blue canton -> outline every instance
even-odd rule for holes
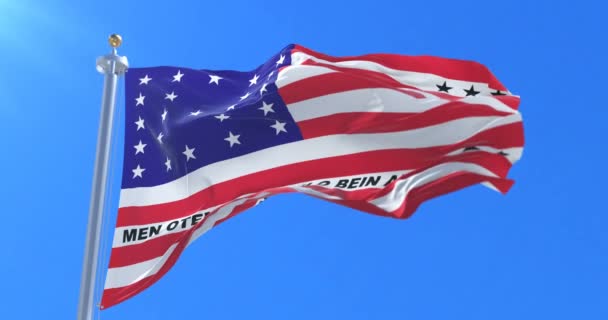
[[[270,147],[301,140],[302,135],[279,94],[275,84],[278,68],[291,64],[290,53],[292,46],[288,46],[267,62],[251,72],[199,70],[176,67],[130,68],[126,75],[125,111],[125,138],[122,188],[146,187],[167,183],[209,164],[240,156]]]

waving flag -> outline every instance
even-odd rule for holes
[[[426,200],[479,183],[506,194],[513,182],[505,177],[513,163],[520,158],[524,142],[522,120],[518,111],[519,97],[512,94],[480,63],[427,56],[375,54],[352,57],[333,57],[296,45],[290,45],[256,69],[248,72],[200,70],[182,67],[131,68],[126,75],[126,116],[124,164],[118,214],[101,308],[107,308],[137,294],[161,278],[174,264],[187,246],[211,228],[275,194],[297,192],[380,216],[407,218]]]

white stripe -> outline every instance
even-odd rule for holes
[[[202,226],[195,231],[193,233],[187,245],[188,246],[194,241],[215,226],[218,221],[225,218],[233,212],[236,207],[244,203],[248,199],[242,199],[233,202],[225,206],[212,215],[206,220],[204,221]],[[268,196],[268,194],[261,194],[250,199],[260,199]]]
[[[482,184],[480,185],[482,185],[490,189],[500,193],[500,189],[499,191],[491,182],[485,181],[480,183]]]
[[[123,287],[131,285],[155,274],[159,271],[166,262],[179,243],[174,243],[162,256],[142,262],[122,267],[109,268],[106,278],[104,289],[109,289]],[[205,220],[202,226],[194,232],[192,237],[187,245],[191,245],[192,241],[213,227],[217,221],[226,217],[239,205],[245,202],[247,199],[239,199],[225,206]],[[260,195],[261,199],[266,195]]]
[[[388,212],[392,212],[401,206],[408,192],[413,188],[418,187],[436,180],[451,173],[458,171],[465,171],[472,172],[492,177],[497,177],[494,173],[478,165],[469,163],[459,162],[450,162],[435,166],[429,169],[397,182],[392,191],[388,194],[369,202]],[[226,208],[225,212],[219,215],[212,215],[210,219],[205,221],[203,226],[194,233],[189,242],[189,245],[213,227],[216,221],[224,218],[230,214],[235,207],[243,203],[241,201]],[[326,199],[338,200],[341,198],[303,187],[294,186],[293,188],[300,192],[320,197]],[[393,175],[401,176],[409,171],[396,171],[382,174],[389,177]],[[269,195],[266,194],[257,196],[255,199],[263,198]],[[384,187],[376,187],[380,190]],[[359,177],[357,176],[352,176],[348,178]],[[341,178],[333,178],[337,180]]]
[[[169,248],[162,256],[153,259],[138,263],[122,267],[113,268],[109,268],[107,274],[104,289],[109,289],[122,287],[130,285],[140,281],[143,279],[156,274],[166,262],[176,248],[177,243]]]
[[[318,185],[322,186],[326,188],[339,189],[343,189],[348,191],[349,187],[343,187],[338,185],[341,180],[353,180],[358,178],[367,177],[380,177],[379,181],[376,186],[368,185],[364,186],[364,188],[382,188],[382,185],[390,179],[394,175],[400,176],[408,173],[413,170],[400,170],[398,171],[376,172],[347,176],[334,177],[325,179],[321,179],[304,183],[295,184],[287,187],[304,187],[310,185]]]
[[[449,102],[449,101],[424,92],[418,92],[426,96],[426,98],[416,98],[402,92],[395,90],[383,88],[371,88],[367,89],[360,89],[332,94],[313,98],[287,105],[289,112],[297,122],[326,116],[334,114],[353,112],[374,112],[397,113],[419,113],[430,110]],[[487,96],[472,96],[459,99],[459,101],[469,104],[482,104],[499,111],[511,113],[517,113],[517,111],[509,107],[498,100]]]
[[[391,192],[369,202],[386,211],[391,212],[399,208],[402,204],[409,191],[457,171],[467,171],[493,177],[497,176],[490,171],[476,164],[457,162],[452,162],[439,165],[397,182]],[[162,256],[138,263],[122,267],[110,268],[106,279],[105,289],[117,288],[131,285],[157,273],[167,261],[178,244],[174,243]],[[193,233],[188,242],[187,247],[201,236],[214,227],[217,222],[225,218],[233,212],[235,208],[249,200],[243,197],[226,205],[203,221],[203,225]],[[340,197],[330,195],[301,186],[295,186],[294,190],[326,199],[335,200],[340,200]],[[269,193],[263,193],[249,199],[259,199],[267,197]],[[401,175],[407,171],[403,171],[382,174],[389,177],[393,174]],[[379,190],[383,187],[377,187]]]
[[[523,154],[523,147],[517,147],[515,148],[507,148],[503,150],[504,152],[508,154],[506,157],[509,161],[513,164],[520,160]]]
[[[210,208],[198,211],[192,214],[189,214],[185,216],[170,220],[157,223],[138,225],[132,225],[115,228],[112,247],[115,248],[120,247],[140,244],[159,237],[188,230],[192,228],[191,221],[182,221],[187,218],[191,218],[196,215],[207,213],[216,209],[222,205],[218,205]],[[133,230],[135,230],[136,234],[139,234],[139,230],[143,230],[147,236],[144,239],[126,242],[123,242],[125,233]],[[151,228],[157,228],[161,231],[152,236],[150,233]],[[168,227],[174,221],[178,222],[174,229],[168,231]]]
[[[150,240],[170,234],[188,230],[193,227],[188,219],[183,225],[182,223],[185,218],[190,218],[198,214],[202,214],[206,212],[212,212],[218,208],[230,204],[230,201],[226,203],[198,211],[198,212],[173,219],[150,224],[131,225],[115,228],[112,248],[122,247],[144,243]],[[380,172],[356,175],[335,177],[310,181],[281,187],[279,188],[290,188],[305,193],[317,195],[315,191],[305,187],[311,185],[320,185],[326,188],[335,189],[341,189],[348,191],[364,188],[374,188],[381,189],[386,182],[394,175],[399,176],[412,171],[410,170],[402,170],[398,171]],[[160,229],[159,233],[153,236],[149,236],[145,239],[132,241],[125,243],[123,240],[124,232],[131,230],[146,230],[148,235],[151,227],[156,227]],[[255,197],[251,197],[255,194],[248,194],[240,197],[235,200],[244,199],[258,199],[266,197],[270,193],[263,193]],[[365,181],[366,185],[353,188],[349,186],[341,186],[339,181],[354,181],[354,185],[364,183]],[[176,221],[180,223],[174,229],[169,231],[167,226]],[[368,183],[369,177],[373,177],[377,182],[375,186]],[[218,214],[213,213],[206,219],[211,220]],[[367,177],[368,179],[362,180],[363,177]],[[244,201],[238,202],[243,204]]]
[[[465,171],[479,174],[490,177],[496,177],[496,175],[489,170],[476,164],[461,162],[448,162],[433,167],[411,176],[406,179],[398,181],[390,193],[369,202],[372,204],[387,212],[392,212],[396,210],[402,205],[410,191],[414,189],[458,171]]]
[[[383,189],[385,184],[390,180],[393,175],[398,177],[413,171],[411,170],[401,170],[399,171],[394,171],[378,173],[373,173],[340,177],[322,180],[318,180],[312,183],[312,185],[320,185],[325,188],[334,190],[339,189],[347,192],[362,189]],[[297,192],[306,194],[329,200],[340,200],[341,198],[312,189],[308,187],[308,183],[304,184],[289,186]],[[379,178],[377,185],[366,185],[362,186],[357,184],[363,183],[362,177],[370,177]],[[340,181],[347,181],[355,183],[353,187],[339,185]],[[326,184],[321,185],[322,182],[327,182],[330,184],[324,185]]]
[[[506,158],[513,164],[518,161],[521,157],[523,152],[523,147],[515,147],[502,149],[498,149],[493,147],[481,145],[475,146],[481,151],[493,153],[498,153],[501,151],[507,153]],[[462,153],[462,150],[455,150],[455,151],[447,154],[447,156],[451,156],[456,155]],[[471,152],[476,152],[472,150]]]
[[[449,86],[454,88],[449,94],[462,97],[466,94],[462,88],[469,88],[473,84],[476,91],[480,91],[483,94],[489,94],[495,90],[490,89],[487,83],[457,80],[443,77],[434,74],[400,70],[390,68],[378,63],[364,60],[351,60],[339,62],[332,62],[315,57],[302,52],[294,52],[291,57],[292,61],[291,65],[281,70],[280,75],[280,81],[277,81],[277,86],[282,87],[302,79],[300,74],[305,71],[309,76],[315,76],[317,72],[328,73],[317,66],[312,70],[302,71],[309,67],[313,66],[302,65],[306,60],[310,60],[329,65],[338,67],[358,69],[378,72],[387,75],[402,84],[415,87],[422,90],[437,91],[436,84],[442,84],[445,80]],[[461,90],[454,90],[457,88]]]
[[[293,65],[282,69],[279,72],[275,83],[279,88],[300,80],[311,77],[330,73],[337,72],[333,70],[326,67],[316,66]]]
[[[301,193],[306,194],[324,199],[333,200],[338,200],[342,199],[340,197],[328,194],[306,187],[299,186],[297,187],[293,187],[294,191]]]
[[[294,163],[362,152],[378,150],[431,147],[454,144],[485,130],[521,121],[520,114],[515,114],[505,117],[475,117],[459,119],[432,126],[400,132],[369,134],[350,134],[325,136],[272,147],[238,157],[210,164],[171,182],[159,186],[125,189],[121,190],[120,201],[120,207],[153,205],[175,201],[186,198],[192,194],[215,184],[237,178],[241,176]]]

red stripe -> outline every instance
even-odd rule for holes
[[[154,238],[138,244],[112,248],[111,257],[109,263],[109,268],[121,267],[149,260],[162,256],[172,245],[180,241],[188,240],[190,229],[168,234]],[[236,207],[234,211],[227,217],[217,221],[214,225],[215,226],[243,211],[254,206],[257,200],[247,200],[246,202]],[[199,221],[195,228],[201,225],[210,217],[217,212],[221,208],[217,208],[214,212],[206,216],[203,220]]]
[[[456,101],[462,99],[463,97],[450,94],[445,92],[435,91],[423,90],[414,86],[402,84],[402,83],[384,73],[367,70],[339,67],[312,61],[309,61],[302,64],[307,65],[321,66],[336,71],[336,74],[342,74],[345,79],[338,80],[348,84],[348,78],[359,77],[366,78],[376,84],[376,85],[381,84],[405,93],[413,97],[424,98],[424,96],[419,92],[424,92],[449,101]],[[481,93],[481,95],[489,96],[500,101],[515,110],[517,110],[520,103],[520,99],[518,96],[508,95],[490,95],[486,93]],[[310,78],[299,80],[298,82],[309,79]],[[328,84],[333,86],[333,82]]]
[[[419,113],[392,113],[370,112],[356,112],[336,114],[298,122],[299,127],[303,136],[305,139],[336,134],[376,133],[404,131],[435,125],[449,121],[468,117],[501,116],[506,116],[512,113],[500,111],[486,105],[465,103],[458,101],[453,101],[432,109]]]
[[[155,283],[167,273],[173,266],[176,262],[188,243],[192,234],[203,224],[199,224],[194,228],[183,234],[175,249],[165,263],[156,274],[145,278],[137,282],[127,286],[118,288],[106,289],[103,292],[100,309],[107,309],[138,294]],[[237,207],[226,219],[223,219],[215,223],[216,226],[228,218],[246,210],[254,205],[256,202],[249,201]]]
[[[161,256],[173,244],[184,236],[188,231],[186,230],[179,233],[169,234],[152,239],[140,244],[114,248],[111,255],[110,267],[119,267],[152,259]],[[499,155],[482,151],[473,151],[441,159],[437,159],[434,163],[430,163],[424,167],[399,177],[399,179],[405,179],[436,165],[447,162],[462,162],[476,164],[485,168],[500,177],[506,177],[511,164],[507,159]],[[366,188],[355,190],[329,188],[316,185],[307,186],[307,188],[346,200],[359,201],[367,201],[384,196],[390,191],[395,182],[391,185]],[[283,193],[291,193],[296,191],[290,188],[277,188],[264,191],[272,195]],[[248,205],[253,206],[257,200],[251,200],[240,206]],[[381,210],[376,213],[386,216],[392,215]],[[239,211],[222,220],[222,222],[241,211]]]
[[[493,183],[505,194],[511,186],[513,181],[502,178],[494,178],[467,172],[457,172],[411,190],[400,208],[390,213],[385,212],[373,205],[360,199],[352,200],[354,192],[361,194],[361,191],[348,192],[341,190],[325,190],[332,193],[340,192],[347,196],[345,200],[330,200],[330,201],[365,212],[389,217],[404,219],[410,217],[422,203],[433,198],[485,181]],[[104,290],[101,309],[106,309],[127,299],[146,289],[164,276],[175,263],[185,247],[195,229],[192,229],[179,238],[178,245],[167,261],[157,273],[131,285],[123,287]],[[506,175],[509,165],[505,165],[504,160],[499,156],[482,152],[477,155],[475,162],[490,164],[502,163],[503,168],[494,168]],[[238,207],[227,217],[219,221],[215,225],[227,220],[233,216],[240,213],[254,205],[255,201],[251,201]],[[113,255],[119,251],[113,251]],[[402,179],[408,178],[405,175]],[[174,243],[170,243],[167,248]]]
[[[394,171],[408,169],[415,169],[441,158],[446,154],[464,147],[474,145],[485,145],[500,149],[523,146],[523,135],[521,122],[484,131],[462,142],[449,146],[413,149],[401,149],[374,151],[302,162],[258,172],[217,184],[211,187],[200,191],[188,198],[173,202],[142,207],[128,207],[120,208],[117,220],[117,227],[161,222],[179,218],[196,212],[207,207],[212,207],[232,200],[241,195],[297,183],[330,177],[355,175],[376,172]],[[348,162],[348,166],[343,165]]]
[[[406,179],[422,172],[434,166],[449,161],[440,161],[435,164],[408,173],[403,175],[389,185],[384,187],[383,189],[373,188],[362,189],[350,191],[342,189],[332,189],[321,186],[310,186],[308,187],[319,192],[338,197],[345,201],[368,201],[382,197],[391,192],[398,181]],[[461,162],[479,165],[488,170],[497,176],[503,179],[506,177],[512,165],[507,159],[500,155],[482,151],[478,151],[465,154],[457,159],[450,159],[450,162]],[[393,213],[383,211],[374,206],[375,213],[384,216],[391,216],[395,217]],[[504,186],[499,184],[497,188],[504,193],[508,190],[500,189]]]
[[[517,96],[509,96],[503,95],[505,96],[494,96],[494,98],[500,101],[511,108],[515,110],[518,110],[520,103],[520,98]]]
[[[409,198],[403,203],[401,207],[392,213],[395,217],[404,219],[410,217],[418,208],[422,203],[436,197],[463,189],[463,188],[478,184],[482,182],[490,182],[499,188],[502,193],[506,193],[513,186],[513,181],[509,179],[489,177],[469,172],[457,172],[441,178],[421,187]]]
[[[121,247],[112,248],[110,261],[109,262],[109,268],[121,267],[149,260],[163,255],[168,250],[170,246],[178,242],[187,237],[190,230],[185,230],[180,232],[164,235],[147,241],[142,243]]]
[[[286,105],[292,104],[321,96],[359,89],[378,88],[392,89],[397,91],[419,99],[425,98],[425,96],[419,93],[421,90],[414,87],[405,85],[384,74],[371,71],[354,69],[347,69],[343,72],[335,72],[313,76],[288,84],[279,88],[279,93]],[[446,98],[459,98],[447,94]]]
[[[494,76],[486,66],[474,61],[470,61],[429,56],[413,56],[393,54],[370,54],[355,56],[334,57],[329,55],[317,52],[299,45],[296,45],[291,53],[302,52],[320,59],[332,62],[340,62],[356,60],[362,60],[377,63],[392,69],[433,74],[449,79],[467,81],[473,82],[486,83],[493,89],[497,89],[503,91],[507,90],[503,84]]]
[[[512,165],[507,159],[502,156],[498,154],[489,153],[484,151],[471,152],[473,156],[469,159],[462,162],[472,163],[483,167],[491,172],[497,176],[502,178],[506,178],[508,172]],[[421,172],[422,172],[428,168],[421,168],[415,171],[411,172],[400,178],[405,179]],[[379,191],[378,197],[384,196],[390,192],[389,188]]]
[[[286,85],[279,88],[279,92],[283,100],[287,105],[291,104],[325,95],[340,93],[346,91],[361,89],[378,88],[391,89],[406,94],[415,98],[426,98],[421,92],[427,93],[449,101],[458,101],[464,97],[456,96],[443,92],[423,90],[413,86],[403,84],[386,74],[378,72],[366,70],[337,67],[311,62],[305,64],[319,65],[339,72],[324,74],[308,77]],[[493,98],[516,110],[519,105],[520,98],[516,96],[497,96],[489,95]]]
[[[214,227],[216,227],[224,222],[237,215],[245,211],[250,208],[254,207],[257,203],[257,199],[252,199],[254,200],[248,200],[244,203],[240,205],[227,216],[224,218],[218,220],[214,225]]]
[[[120,208],[117,219],[117,227],[153,223],[171,220],[189,215],[207,207],[212,207],[232,200],[242,195],[287,185],[330,177],[355,175],[373,172],[384,172],[418,168],[442,158],[446,154],[467,146],[478,145],[485,145],[500,149],[523,146],[523,137],[522,124],[519,122],[487,130],[456,144],[438,147],[413,149],[401,149],[374,151],[302,162],[279,167],[258,172],[220,183],[196,193],[188,198],[172,202],[142,207],[128,207]]]
[[[409,218],[418,208],[422,203],[436,197],[462,189],[483,182],[490,182],[504,190],[508,190],[513,184],[512,180],[501,178],[494,178],[468,172],[457,172],[427,184],[418,188],[412,189],[403,203],[400,208],[390,213],[388,213],[377,207],[367,202],[351,200],[328,200],[334,203],[364,212],[381,216],[402,219]]]
[[[122,247],[113,248],[110,263],[110,268],[120,267],[145,261],[162,256],[174,243],[181,241],[188,241],[189,229],[181,232],[162,236],[139,244]],[[395,184],[398,180],[406,179],[428,168],[423,168],[402,176],[397,180],[382,189],[382,186],[354,190],[330,188],[314,185],[309,186],[306,188],[332,196],[341,198],[344,201],[367,201],[381,197],[392,191]],[[505,178],[511,166],[510,162],[500,155],[480,151],[462,154],[445,161],[456,161],[476,164],[485,168],[500,177]],[[231,214],[215,223],[215,226],[225,221],[251,207],[258,201],[254,199],[246,202],[238,206]],[[269,190],[270,195],[295,192],[292,188],[279,188],[275,190]],[[381,210],[375,213],[385,216],[394,216],[393,213],[388,213]],[[328,200],[322,197],[317,197],[321,199]],[[200,225],[205,221],[200,221]]]
[[[465,172],[457,172],[411,190],[401,207],[388,215],[397,218],[407,218],[426,200],[485,181],[492,183],[502,192],[506,192],[513,182],[504,178],[510,167],[510,163],[500,156],[483,152],[465,153],[445,158],[446,153],[469,145],[485,145],[500,149],[523,146],[523,130],[521,122],[489,130],[456,145],[412,150],[385,150],[304,162],[252,174],[207,188],[186,199],[166,204],[138,208],[134,207],[120,209],[117,225],[144,224],[169,220],[193,214],[202,206],[209,207],[232,200],[241,194],[253,193],[262,190],[271,190],[276,193],[289,192],[289,188],[278,188],[278,186],[327,177],[355,175],[371,172],[400,170],[411,168],[421,170],[430,165],[458,159],[462,161],[475,162],[500,175],[499,179]],[[394,69],[436,74],[445,78],[487,83],[494,89],[506,90],[484,66],[475,62],[424,56],[412,56],[377,54],[354,57],[333,58],[296,45],[294,52],[301,51],[323,59],[335,62],[355,59],[376,62]],[[143,244],[114,249],[111,264],[120,266],[130,264],[137,259],[149,260],[149,254],[167,249],[177,241],[178,245],[166,262],[156,274],[124,287],[104,290],[101,309],[105,309],[121,302],[143,291],[164,276],[178,260],[193,233],[203,223],[199,223],[196,227],[188,231],[151,240]],[[316,78],[314,96],[318,96],[319,92],[342,91],[349,87],[385,87],[418,96],[401,84],[397,86],[385,76],[358,70],[348,72],[349,79],[343,83],[335,83],[336,77]],[[325,190],[334,194],[341,194],[345,200],[333,201],[365,212],[387,215],[383,210],[363,201],[386,193],[390,188],[370,190],[361,190],[348,193],[344,190]],[[293,90],[286,85],[288,99],[305,99],[308,80],[299,81]],[[346,128],[350,130],[371,130],[370,122],[379,120],[352,115],[355,129]],[[250,201],[236,207],[230,215],[215,223],[215,226],[254,205],[255,201]],[[433,119],[409,118],[402,122],[415,127]],[[495,97],[516,109],[520,99],[512,97]],[[459,117],[455,110],[451,115],[440,115],[447,117]],[[440,93],[432,93],[450,100]],[[392,126],[402,126],[394,122]],[[312,134],[320,134],[307,130]]]
[[[413,189],[408,194],[406,200],[402,203],[401,207],[391,212],[387,212],[368,202],[372,197],[364,198],[359,198],[367,201],[356,200],[347,198],[343,200],[326,200],[334,203],[345,206],[368,213],[386,217],[405,219],[412,215],[423,202],[442,195],[462,189],[469,186],[483,182],[489,182],[495,186],[501,193],[506,194],[514,182],[509,179],[505,179],[512,165],[505,159],[499,155],[482,152],[474,152],[478,155],[475,159],[467,162],[473,162],[489,170],[499,177],[490,177],[479,174],[463,171],[453,173],[434,181]],[[383,196],[392,191],[393,187],[397,182],[421,171],[421,170],[409,173],[401,177],[386,188],[374,194],[372,198],[378,198]],[[316,189],[323,188],[317,186]]]
[[[106,289],[103,292],[100,309],[106,309],[119,303],[141,292],[152,285],[160,279],[163,275],[167,273],[176,262],[187,244],[187,241],[180,241],[175,249],[165,263],[156,274],[145,278],[133,284],[123,287],[118,288]],[[190,229],[188,236],[196,229]]]

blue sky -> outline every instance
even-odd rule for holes
[[[478,185],[425,203],[410,220],[396,220],[379,218],[300,195],[280,195],[210,231],[187,250],[167,276],[142,294],[100,314],[103,319],[580,319],[608,319],[608,221],[606,205],[607,111],[605,96],[607,66],[605,57],[606,5],[599,1],[348,1],[145,1],[68,1],[0,0],[0,94],[3,100],[0,109],[0,166],[3,170],[0,281],[0,319],[75,319],[103,78],[95,70],[95,57],[107,53],[107,34],[120,32],[126,41],[120,49],[134,67],[177,65],[195,68],[248,70],[258,65],[289,43],[297,43],[331,55],[352,55],[375,52],[425,54],[474,60],[486,64],[511,91],[521,96],[526,138],[525,153],[509,174],[517,183],[506,197]],[[118,107],[123,107],[121,86]]]

